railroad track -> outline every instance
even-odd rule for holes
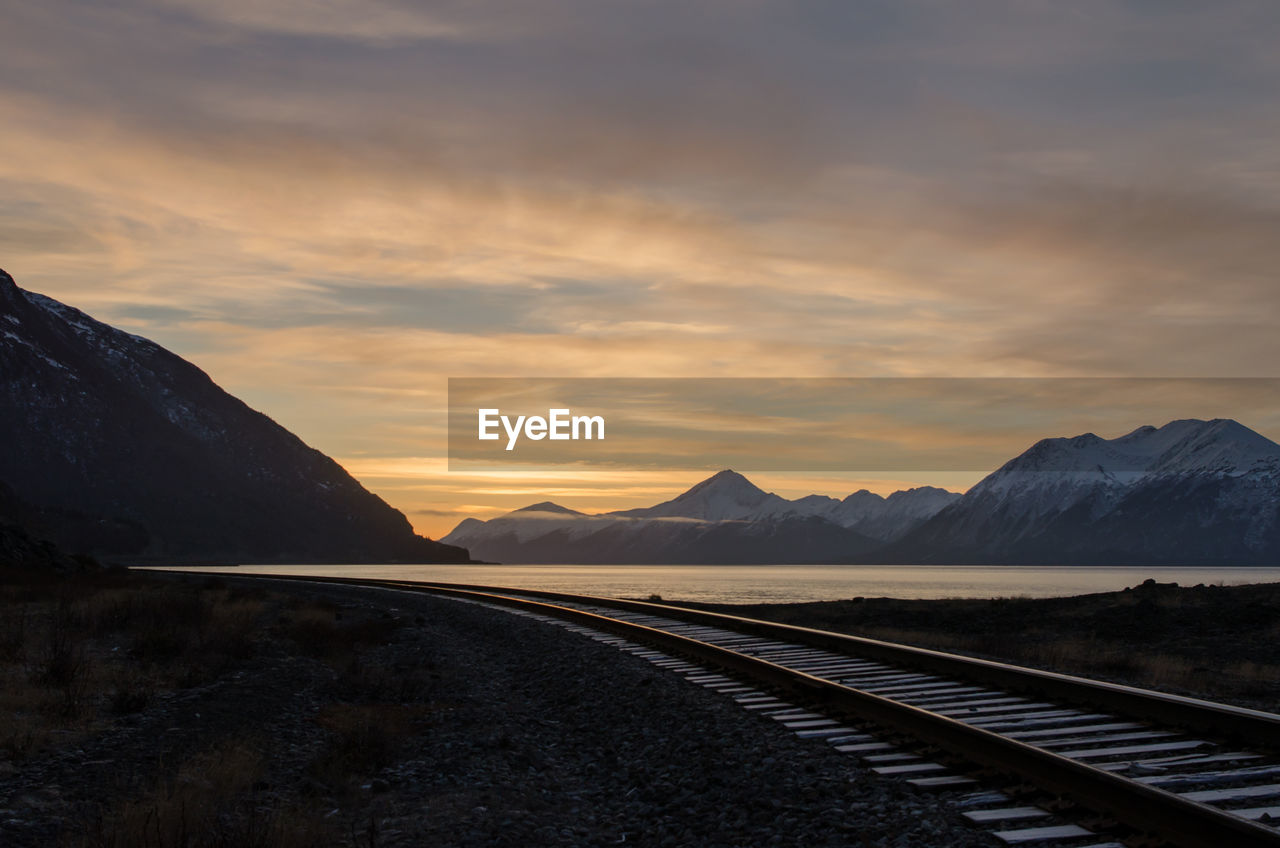
[[[424,592],[497,607],[559,623],[640,656],[736,699],[743,709],[769,716],[800,735],[824,740],[839,751],[860,757],[875,771],[926,788],[951,792],[966,817],[1010,845],[1105,848],[1139,845],[1171,845],[1199,848],[1280,846],[1280,792],[1280,715],[852,636],[653,603],[517,589],[390,580],[270,576],[275,579],[352,584],[408,592]]]

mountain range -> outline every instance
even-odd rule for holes
[[[334,461],[223,390],[197,367],[151,341],[113,328],[53,299],[20,289],[9,275],[0,271],[0,474],[0,522],[22,528],[29,537],[55,543],[62,551],[125,561],[277,562],[470,561],[466,550],[416,536],[405,516],[365,489]]]
[[[863,490],[840,500],[815,494],[791,501],[763,491],[735,471],[722,471],[671,500],[652,507],[589,515],[544,501],[487,521],[464,519],[443,541],[468,546],[478,557],[509,562],[611,563],[634,562],[673,563],[855,562],[872,563],[1280,565],[1280,446],[1232,419],[1184,419],[1160,427],[1144,426],[1113,440],[1093,435],[1044,439],[996,470],[963,495],[929,487],[897,492],[885,498]]]
[[[757,563],[839,561],[880,548],[901,537],[960,495],[930,486],[897,492],[885,498],[863,489],[842,500],[814,495],[791,501],[760,489],[739,473],[725,469],[673,499],[652,507],[589,515],[544,501],[484,522],[471,518],[462,521],[443,541],[466,546],[478,557],[508,562],[551,563]]]

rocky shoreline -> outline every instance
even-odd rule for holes
[[[557,627],[461,602],[343,587],[315,587],[278,583],[269,590],[327,608],[349,632],[379,635],[336,663],[324,644],[288,641],[275,628],[265,644],[213,680],[155,697],[143,709],[19,764],[0,762],[0,843],[10,847],[127,845],[144,823],[223,785],[225,795],[202,832],[185,833],[188,845],[499,846],[556,845],[737,846],[973,846],[997,844],[965,823],[941,798],[872,774],[820,741],[799,739],[770,720],[743,712],[728,698],[690,684],[641,660]],[[147,836],[147,844],[179,844]]]

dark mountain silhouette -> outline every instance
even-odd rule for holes
[[[562,514],[550,514],[544,523],[512,513],[489,522],[461,523],[450,536],[475,529],[476,556],[497,561],[527,563],[698,564],[747,564],[835,562],[854,553],[875,548],[877,541],[814,516],[792,516],[754,520],[701,521],[674,519],[623,519],[585,516],[565,521]]]
[[[20,501],[8,487],[0,482],[0,572],[7,568],[44,571],[50,569],[64,572],[93,567],[97,564],[82,557],[78,560],[69,557],[48,541],[32,536],[26,525],[30,512],[27,506]]]
[[[590,515],[547,502],[530,505],[485,522],[465,518],[445,539],[467,546],[483,559],[527,563],[652,563],[747,564],[836,562],[876,549],[903,529],[917,525],[958,495],[927,487],[894,494],[887,499],[863,491],[843,501],[813,495],[794,501],[763,491],[738,472],[724,469],[673,499],[650,507]]]
[[[22,522],[35,536],[52,541],[65,551],[127,561],[291,562],[468,561],[466,550],[416,536],[405,516],[368,491],[329,458],[218,387],[200,369],[149,340],[115,329],[55,300],[19,289],[10,276],[0,271],[0,480],[12,488]]]

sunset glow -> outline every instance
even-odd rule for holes
[[[344,466],[434,538],[468,515],[487,518],[543,498],[588,511],[656,504],[707,475],[696,471],[577,469],[529,474],[447,470],[448,377],[1274,377],[1280,357],[1280,159],[1275,7],[1245,2],[1183,7],[1155,16],[1151,4],[897,3],[619,4],[550,0],[519,4],[358,2],[260,4],[238,0],[131,0],[118,4],[6,2],[0,66],[0,264],[21,284],[165,346]],[[751,479],[787,497],[932,484],[963,490],[982,473],[887,475],[766,473]],[[888,421],[880,426],[899,439],[971,439]],[[1273,439],[1280,435],[1268,421],[1246,421]]]

